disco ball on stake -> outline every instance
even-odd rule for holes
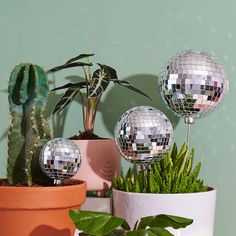
[[[41,152],[39,161],[41,169],[45,175],[53,179],[54,179],[56,184],[60,184],[62,180],[70,178],[74,176],[77,172],[80,166],[81,162],[81,156],[80,151],[77,145],[72,141],[67,139],[61,138],[56,138],[46,143]]]
[[[115,137],[116,143],[123,157],[130,162],[141,163],[144,168],[149,162],[151,162],[160,160],[163,156],[169,149],[173,138],[173,128],[171,123],[167,116],[162,112],[155,108],[147,106],[139,106],[130,109],[122,115],[115,128]]]
[[[195,50],[189,50],[177,54],[168,62],[162,70],[160,76],[160,91],[163,99],[167,106],[173,110],[176,115],[183,118],[188,125],[187,142],[189,142],[190,123],[191,124],[195,123],[195,119],[206,115],[213,111],[222,101],[228,89],[228,82],[225,78],[224,68],[210,55],[208,53]]]

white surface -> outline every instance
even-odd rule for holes
[[[86,198],[86,202],[82,205],[81,210],[95,211],[104,212],[110,213],[111,209],[111,205],[110,200],[111,202],[110,198],[88,198],[90,197]]]
[[[216,195],[216,190],[201,193],[179,194],[152,194],[130,193],[120,191],[116,190],[113,190],[113,194],[114,210],[115,215],[125,218],[132,228],[137,220],[138,219],[145,216],[161,214],[167,214],[190,218],[194,220],[193,224],[184,229],[176,230],[169,230],[176,236],[213,236],[214,220],[215,211]]]

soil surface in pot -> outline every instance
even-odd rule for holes
[[[79,135],[75,135],[69,138],[69,139],[74,140],[95,140],[106,139],[108,138],[104,138],[100,137],[97,135],[93,133],[82,132],[81,131]]]
[[[67,179],[69,180],[65,180],[59,185],[54,184],[52,185],[41,185],[34,183],[32,187],[56,187],[60,186],[61,187],[66,186],[77,185],[82,183],[82,181],[74,179]],[[0,179],[0,186],[18,187],[26,187],[28,186],[20,185],[20,184],[12,186],[8,184],[7,179]]]

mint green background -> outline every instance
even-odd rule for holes
[[[197,121],[192,130],[191,141],[196,150],[196,161],[203,161],[202,176],[209,185],[214,186],[218,189],[218,195],[215,230],[215,236],[230,235],[235,235],[234,226],[236,207],[236,190],[235,186],[236,174],[235,167],[236,161],[235,156],[236,124],[235,117],[236,113],[235,98],[236,84],[235,80],[236,64],[236,29],[235,24],[236,16],[235,11],[236,5],[235,1],[200,0],[196,1],[188,0],[170,1],[150,0],[145,1],[137,0],[130,1],[124,0],[102,0],[98,1],[86,0],[82,1],[76,0],[42,0],[38,1],[32,0],[0,0],[0,67],[1,89],[0,95],[1,115],[0,132],[3,136],[0,145],[1,154],[0,165],[1,176],[5,175],[5,169],[7,146],[4,134],[9,124],[9,118],[6,91],[8,78],[13,67],[21,62],[33,62],[41,65],[46,69],[62,63],[66,60],[80,53],[97,53],[94,62],[108,63],[116,68],[120,79],[126,79],[133,82],[138,87],[150,94],[154,98],[151,102],[124,89],[111,87],[103,98],[96,122],[96,133],[102,136],[111,137],[113,127],[120,114],[130,107],[136,105],[147,104],[158,107],[165,111],[156,91],[156,76],[169,58],[180,50],[192,48],[205,50],[213,54],[224,66],[230,82],[230,90],[222,106],[208,117]],[[70,108],[66,117],[63,135],[67,137],[82,129],[81,122],[81,113],[79,105],[74,102]],[[185,137],[186,127],[181,119],[175,128],[175,139],[180,145]],[[56,85],[65,83],[64,76],[82,74],[80,69],[55,74]],[[176,124],[178,120],[168,113]],[[66,79],[74,79],[70,77]]]

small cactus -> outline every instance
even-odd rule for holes
[[[194,148],[189,152],[187,145],[183,144],[182,149],[178,152],[176,143],[174,144],[171,153],[167,153],[163,159],[160,162],[152,163],[149,167],[145,172],[141,171],[137,173],[130,168],[125,176],[119,176],[114,178],[113,182],[113,186],[117,189],[123,191],[131,192],[150,193],[182,193],[203,192],[208,190],[208,188],[201,179],[197,179],[201,168],[201,163],[198,163],[194,169],[192,170],[193,161],[194,157]]]
[[[32,186],[34,179],[33,170],[38,170],[38,163],[36,159],[38,159],[41,148],[45,143],[51,139],[50,129],[44,117],[44,112],[47,101],[49,88],[48,87],[48,79],[43,69],[37,65],[26,63],[25,64],[21,64],[15,67],[11,74],[8,87],[8,92],[9,108],[11,115],[11,123],[8,135],[8,156],[7,177],[9,185],[19,185]]]

